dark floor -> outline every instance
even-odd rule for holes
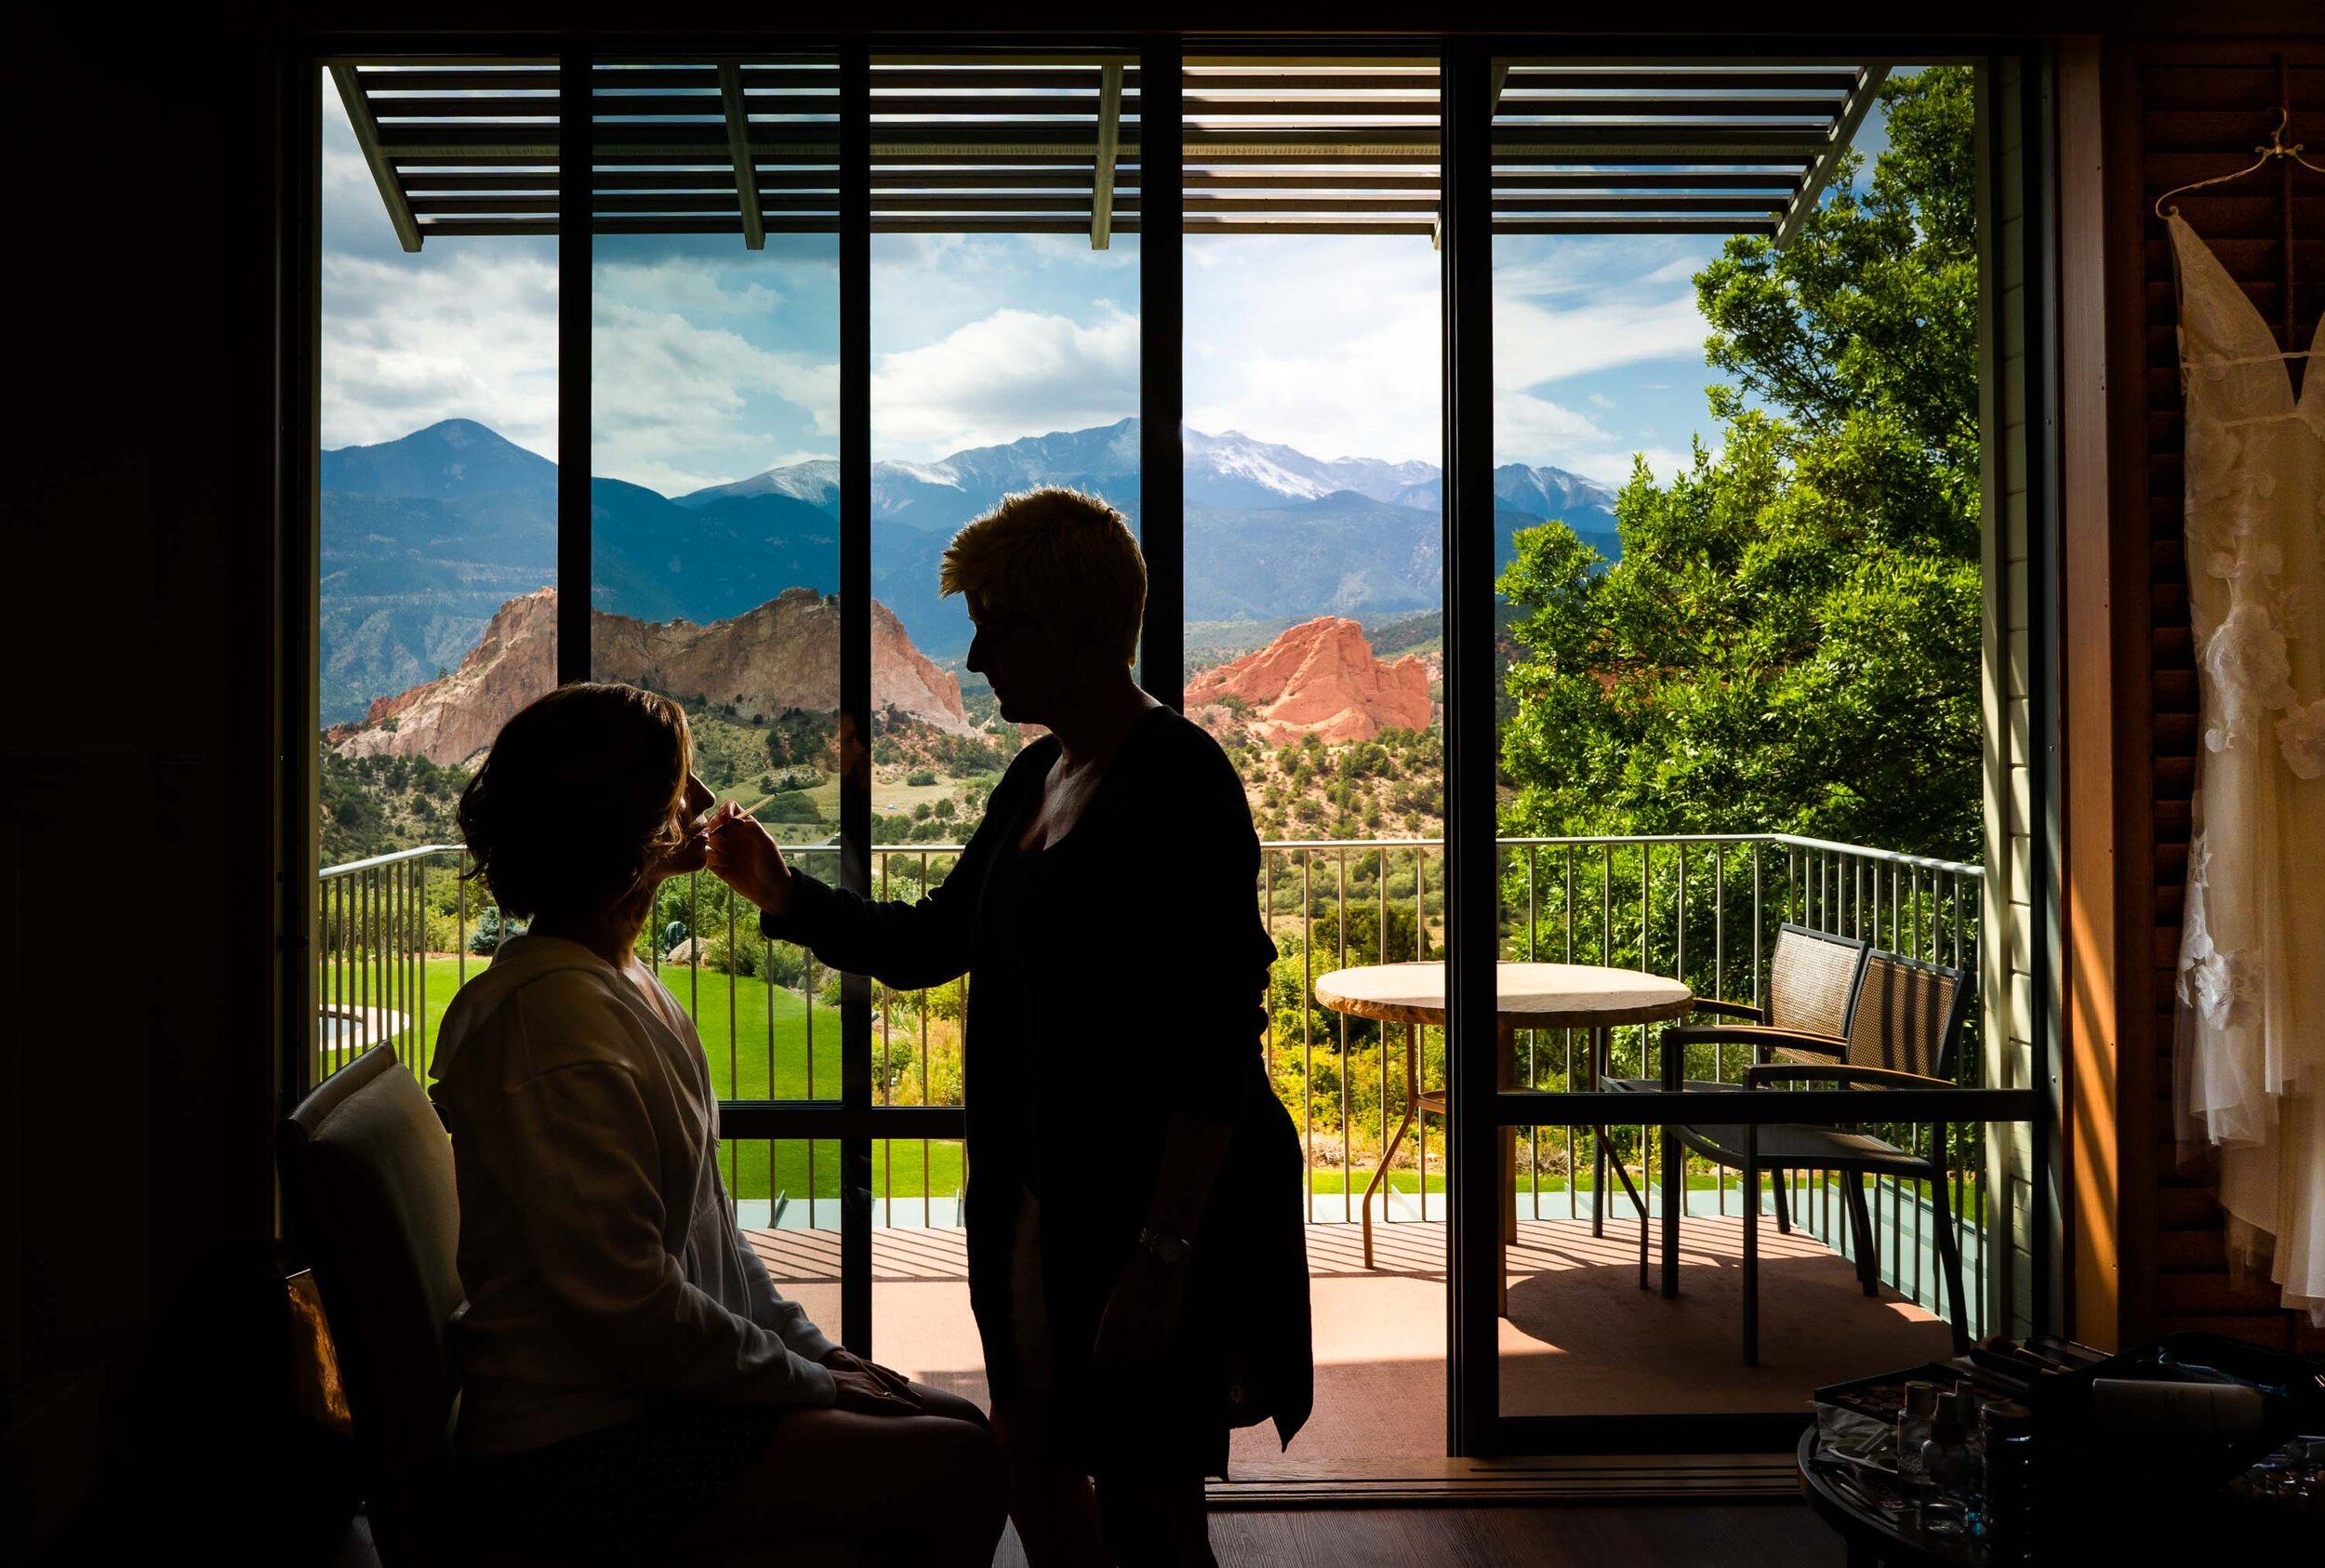
[[[1679,1563],[1693,1568],[1839,1568],[1845,1557],[1840,1541],[1800,1504],[1763,1505],[1566,1505],[1554,1508],[1499,1507],[1215,1513],[1211,1534],[1222,1568],[1588,1568]],[[1005,1539],[995,1568],[1022,1568],[1014,1535]]]
[[[1722,1505],[1676,1504],[1660,1505],[1310,1509],[1282,1512],[1222,1512],[1213,1515],[1212,1538],[1222,1568],[1643,1568],[1663,1563],[1700,1568],[1840,1568],[1845,1558],[1840,1543],[1800,1504]],[[333,1568],[377,1568],[378,1561],[360,1519]],[[1024,1568],[1025,1560],[1012,1530],[995,1557],[995,1568]]]

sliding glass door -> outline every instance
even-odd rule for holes
[[[1142,682],[1211,732],[1239,768],[1265,848],[1256,897],[1279,946],[1261,1050],[1301,1136],[1321,1353],[1317,1466],[1459,1454],[1764,1448],[1797,1431],[1810,1389],[2046,1319],[2047,1042],[2032,1006],[2044,901],[2029,766],[1995,768],[1997,733],[2046,724],[2041,680],[1993,654],[2027,598],[1987,520],[2042,490],[2005,341],[2039,342],[2040,302],[2001,283],[2026,263],[2030,77],[1990,60],[1588,60],[1512,46],[1351,42],[1326,57],[1275,40],[1023,40],[1003,48],[837,37],[746,54],[642,45],[501,61],[419,54],[326,61],[322,231],[316,1033],[304,1081],[385,1040],[422,1073],[442,1006],[510,928],[460,871],[448,804],[506,716],[561,680],[649,684],[687,708],[704,778],[759,816],[804,870],[870,897],[911,898],[941,884],[1024,733],[995,711],[935,565],[952,532],[1016,489],[1068,484],[1136,522],[1150,571]],[[983,1384],[965,1287],[963,984],[895,992],[758,937],[753,913],[706,875],[669,884],[641,946],[702,1032],[723,1101],[729,1192],[774,1274],[852,1345],[975,1396]],[[1791,1021],[1780,969],[1846,950],[1853,1003],[1877,953],[1972,997],[1880,1102],[1733,1035],[1663,1044],[1666,1027]],[[1611,971],[1690,991],[1692,1006],[1574,1022]],[[1900,278],[1947,291],[1945,331],[1849,316]],[[1840,1169],[1783,1151],[1844,1121],[1896,1156]],[[1428,998],[1368,1016],[1329,975],[1395,967]],[[1881,367],[1911,351],[1936,368],[1906,387]]]

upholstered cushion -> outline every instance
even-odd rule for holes
[[[458,1212],[451,1147],[433,1107],[391,1047],[379,1045],[334,1074],[298,1107],[282,1129],[281,1169],[293,1239],[312,1261],[333,1330],[364,1459],[373,1526],[387,1561],[409,1561],[437,1531],[435,1514],[449,1495],[449,1436],[458,1386],[448,1331],[463,1297],[457,1271]]]

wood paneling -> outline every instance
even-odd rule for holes
[[[2285,140],[2325,145],[2325,51],[2314,44],[2210,45],[2177,43],[2123,47],[2109,56],[2106,76],[2110,356],[2128,369],[2109,392],[2111,504],[2119,561],[2130,562],[2144,538],[2145,581],[2124,581],[2113,605],[2119,650],[2144,647],[2143,702],[2123,707],[2116,757],[2135,771],[2137,787],[2118,803],[2120,1052],[2118,1102],[2123,1256],[2148,1260],[2138,1280],[2125,1279],[2121,1323],[2126,1338],[2198,1328],[2281,1346],[2305,1337],[2265,1281],[2232,1273],[2208,1161],[2180,1164],[2172,1119],[2174,987],[2198,752],[2197,684],[2183,538],[2183,405],[2177,371],[2176,298],[2169,240],[2151,206],[2170,188],[2241,167],[2276,127],[2280,92],[2292,111]],[[2233,184],[2174,197],[2174,204],[2284,339],[2288,262],[2292,275],[2291,348],[2305,348],[2325,301],[2325,179],[2278,166]]]
[[[2111,1349],[2119,1347],[2121,1258],[2119,1227],[2087,1217],[2119,1214],[2119,998],[2111,982],[2119,943],[2113,827],[2119,775],[2110,735],[2119,688],[2132,685],[2113,639],[2111,605],[2120,552],[2109,525],[2105,290],[2087,287],[2059,290],[2059,495],[2061,581],[2059,593],[2060,722],[2064,734],[2061,922],[2066,956],[2059,1042],[2068,1084],[2062,1151],[2075,1201],[2066,1211],[2069,1326],[2076,1338]],[[2105,165],[2100,56],[2095,38],[2063,39],[2057,60],[2059,269],[2066,278],[2101,274],[2105,252]]]

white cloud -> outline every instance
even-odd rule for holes
[[[446,418],[468,418],[487,424],[509,439],[553,459],[556,455],[556,268],[552,252],[541,244],[504,242],[491,249],[447,248],[435,257],[391,259],[331,250],[322,256],[322,436],[326,447],[382,442]]]
[[[931,342],[879,355],[871,379],[873,445],[883,458],[929,461],[967,446],[1004,443],[1030,434],[1109,423],[1138,412],[1138,325],[1136,317],[1099,301],[1086,322],[1057,313],[1004,307],[954,328]]]
[[[600,296],[610,296],[639,307],[698,320],[775,314],[785,304],[783,293],[753,279],[744,279],[731,287],[727,269],[710,264],[696,256],[668,257],[646,262],[597,262],[593,267],[593,289]]]
[[[1570,309],[1552,308],[1525,299],[1495,298],[1495,380],[1498,391],[1521,389],[1645,361],[1687,356],[1700,363],[1707,329],[1690,291],[1656,299],[1597,298]]]
[[[702,326],[673,310],[660,310],[600,292],[592,305],[592,472],[672,494],[741,477],[729,471],[735,450],[751,446],[756,400],[769,395],[807,413],[812,430],[837,437],[838,366],[813,354],[764,349],[726,327]]]
[[[1495,450],[1499,460],[1511,460],[1516,454],[1566,452],[1612,445],[1614,438],[1587,417],[1561,405],[1532,393],[1502,392],[1495,398]],[[1516,460],[1538,461],[1545,460],[1529,456]],[[1548,459],[1563,468],[1573,464]]]
[[[1264,236],[1198,239],[1188,243],[1186,418],[1195,428],[1214,432],[1233,429],[1261,439],[1287,444],[1316,457],[1364,456],[1392,460],[1442,459],[1439,257],[1425,239]]]

